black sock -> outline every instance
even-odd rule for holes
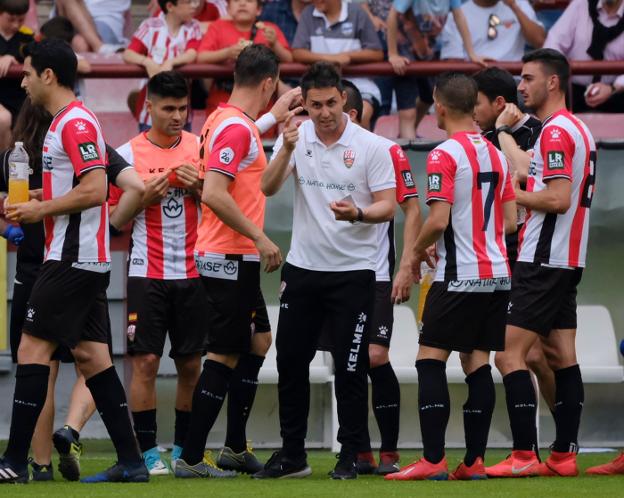
[[[184,442],[188,433],[189,423],[190,425],[191,412],[175,409],[175,418],[174,441],[174,445],[181,447],[183,447]]]
[[[520,450],[537,451],[536,406],[537,408],[536,396],[533,384],[528,370],[516,370],[506,375],[503,379],[506,395],[506,400],[513,440],[513,450]]]
[[[450,413],[450,400],[446,375],[446,364],[442,361],[432,359],[416,360],[416,367],[418,374],[418,398],[421,432],[424,449],[424,458],[431,463],[435,464],[440,462],[444,457],[445,433]]]
[[[381,446],[380,451],[384,452],[392,452],[397,450],[399,430],[400,410],[400,389],[398,380],[394,371],[390,363],[369,369],[369,375],[372,386],[372,401],[373,411],[380,431],[381,439]]]
[[[221,363],[211,360],[205,360],[202,372],[194,392],[190,422],[187,436],[184,442],[181,457],[187,464],[194,465],[202,460],[208,435],[220,411],[229,387],[230,379],[234,370]]]
[[[27,466],[28,453],[36,424],[46,399],[50,369],[48,365],[34,364],[18,364],[16,370],[16,377],[9,439],[5,455],[10,462],[20,471]]]
[[[79,432],[70,426],[67,425],[66,427],[71,431],[73,437],[77,440],[79,440],[80,434]]]
[[[86,384],[92,395],[97,409],[106,427],[112,442],[116,450],[119,463],[127,464],[141,462],[142,458],[133,431],[124,388],[113,365],[107,369],[86,380]]]
[[[241,356],[231,378],[228,394],[227,419],[227,429],[225,442],[225,446],[230,448],[233,452],[238,453],[246,450],[246,425],[256,394],[258,382],[258,373],[264,361],[264,357],[252,354],[249,354]]]
[[[145,452],[157,446],[156,439],[157,430],[156,409],[137,412],[132,412],[134,424],[134,429],[139,445],[141,452]]]
[[[577,365],[555,371],[556,393],[555,413],[556,433],[556,438],[553,446],[553,450],[559,452],[576,452],[578,448],[578,433],[582,409],[584,401],[584,391],[580,369]]]
[[[495,388],[490,365],[484,365],[466,377],[465,381],[468,385],[468,397],[466,402],[463,406],[464,429],[466,445],[466,452],[463,463],[467,466],[471,466],[478,457],[484,458],[492,416],[495,404]]]

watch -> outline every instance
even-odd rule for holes
[[[506,125],[499,126],[501,127],[496,128],[496,135],[500,134],[502,132],[507,133],[512,136],[513,132],[510,126]]]
[[[356,219],[350,221],[351,224],[353,224],[357,222],[362,222],[364,218],[363,210],[359,207],[356,207],[357,211],[357,214]]]

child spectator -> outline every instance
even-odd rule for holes
[[[342,66],[353,64],[383,61],[382,45],[371,21],[366,13],[358,4],[350,3],[345,0],[313,0],[313,4],[303,11],[293,43],[293,54],[295,61],[308,64],[320,61],[330,62]],[[371,78],[348,78],[356,86],[362,95],[364,102],[363,116],[361,122],[363,127],[369,129],[382,100],[379,89]]]
[[[278,26],[270,22],[258,21],[261,10],[260,0],[228,0],[228,13],[231,19],[220,19],[212,23],[201,41],[197,58],[197,62],[214,64],[233,63],[244,48],[253,43],[267,46],[273,50],[281,62],[291,62],[293,59],[288,42]],[[219,103],[227,101],[232,87],[232,80],[217,80],[211,85],[206,110],[207,116],[217,107]]]
[[[23,63],[24,59],[23,50],[26,45],[34,40],[33,34],[31,30],[23,26],[29,7],[29,0],[0,0],[0,151],[8,148],[11,143],[11,130],[14,119],[19,111],[26,96],[21,87],[21,82],[19,78],[8,79],[6,75],[11,65]]]
[[[58,16],[49,20],[41,26],[39,39],[60,39],[67,42],[70,45],[76,34],[75,30],[69,19],[62,16]],[[91,65],[85,58],[78,54],[76,54],[77,60],[77,72],[80,74],[85,74],[91,72]]]
[[[198,47],[202,37],[200,23],[193,18],[195,3],[188,0],[158,0],[162,11],[160,15],[143,21],[134,35],[128,47],[123,53],[124,62],[140,65],[144,66],[150,78],[159,72],[171,70],[175,67],[195,61]],[[145,131],[151,127],[151,122],[146,104],[146,82],[145,80],[136,104],[136,112],[140,131]]]
[[[199,21],[202,28],[202,33],[206,32],[210,24],[214,21],[221,18],[227,18],[227,4],[225,0],[214,0],[210,1],[204,0],[191,0],[190,3],[195,5],[194,18]],[[158,16],[162,11],[159,6],[157,0],[151,0],[148,6],[148,10],[152,16]]]

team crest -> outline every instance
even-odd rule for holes
[[[353,166],[355,159],[355,153],[352,149],[348,149],[344,151],[343,158],[344,164],[347,168],[351,168]]]

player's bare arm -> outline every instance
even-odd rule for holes
[[[111,207],[109,221],[112,226],[120,230],[136,216],[144,208],[143,203],[143,197],[145,193],[145,185],[134,168],[127,168],[118,174],[116,181],[117,186],[123,190],[123,192],[119,199],[117,206]]]
[[[418,198],[412,197],[399,204],[405,216],[404,222],[403,239],[404,242],[398,271],[394,278],[391,297],[392,301],[398,304],[409,300],[411,293],[411,288],[413,284],[412,267],[413,252],[409,250],[415,244],[423,223]]]
[[[515,232],[518,230],[517,221],[518,218],[517,213],[517,206],[515,200],[514,200],[503,203],[504,220],[505,234],[510,234]]]
[[[378,191],[372,193],[373,203],[369,206],[363,209],[359,208],[352,203],[343,201],[338,201],[330,203],[330,208],[334,213],[336,221],[358,221],[371,224],[380,223],[393,220],[396,203],[396,189],[392,188]]]
[[[205,177],[202,196],[202,202],[208,206],[224,224],[253,241],[260,254],[263,267],[266,272],[271,272],[279,268],[282,262],[281,250],[265,235],[263,231],[244,215],[228,191],[232,179],[224,174],[210,170]]]
[[[79,184],[66,194],[57,198],[43,201],[39,201],[34,199],[27,202],[8,206],[8,219],[15,222],[24,223],[35,223],[47,216],[59,216],[83,211],[102,204],[106,201],[107,191],[107,179],[104,167],[88,171],[79,178]]]
[[[450,218],[451,204],[444,201],[431,201],[429,215],[424,223],[420,232],[412,249],[413,254],[412,267],[412,273],[415,281],[419,281],[421,276],[420,271],[421,262],[425,261],[431,268],[435,267],[434,261],[427,249],[434,244],[443,234],[447,227]]]
[[[282,146],[268,165],[263,174],[261,182],[261,190],[267,196],[271,196],[278,192],[281,187],[292,171],[293,167],[291,163],[291,158],[299,137],[298,126],[300,125],[293,122],[293,113],[287,119],[285,123],[285,128],[282,137],[283,142]]]
[[[538,192],[526,192],[521,190],[517,181],[514,186],[517,204],[532,210],[549,213],[560,214],[565,214],[570,207],[571,203],[571,196],[572,182],[566,178],[555,178],[547,181],[546,188]]]

